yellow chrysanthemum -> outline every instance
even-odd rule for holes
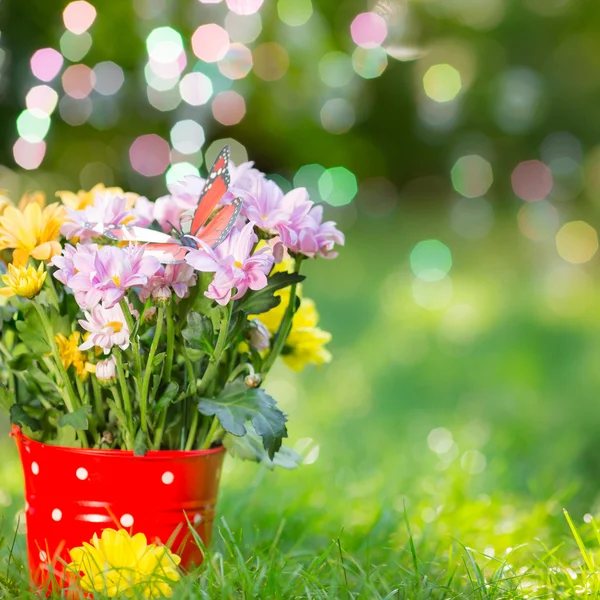
[[[6,206],[0,217],[0,250],[7,249],[14,249],[13,262],[17,265],[25,265],[30,257],[40,260],[47,261],[61,252],[61,247],[58,241],[61,226],[65,217],[65,209],[58,202],[44,207],[45,199],[42,193],[34,193],[23,196],[18,208],[13,206]]]
[[[75,369],[77,375],[83,380],[87,379],[88,374],[95,371],[94,365],[85,360],[87,355],[79,350],[81,334],[78,332],[72,332],[69,337],[59,333],[55,338],[58,346],[60,356],[64,366],[67,370],[72,364]]]
[[[7,206],[11,206],[11,202],[7,191],[5,190],[0,190],[0,214],[1,216]]]
[[[317,327],[319,318],[314,301],[307,298],[301,298],[300,306],[296,312],[292,321],[292,327],[283,350],[282,358],[287,366],[296,371],[301,371],[309,364],[321,365],[330,362],[332,358],[331,353],[324,347],[331,339],[331,334]],[[253,316],[262,322],[273,335],[277,332],[290,298],[290,288],[286,288],[275,293],[281,297],[281,303],[266,313]],[[299,289],[297,296],[301,297]]]
[[[76,193],[69,191],[60,191],[56,192],[56,196],[60,199],[63,205],[73,210],[82,210],[94,204],[96,194],[104,194],[108,192],[113,195],[124,196],[126,199],[126,205],[127,209],[132,209],[140,195],[130,192],[124,192],[121,188],[115,187],[105,187],[103,183],[98,183],[88,191],[81,190]]]
[[[41,262],[37,269],[31,265],[25,266],[16,266],[12,264],[8,264],[8,273],[0,277],[7,287],[0,288],[0,296],[8,297],[16,295],[31,299],[39,294],[46,278],[47,274],[44,268],[44,264]]]
[[[124,530],[105,529],[99,539],[95,533],[91,542],[70,550],[71,562],[67,568],[72,572],[80,575],[80,585],[85,592],[105,593],[110,598],[119,596],[143,598],[171,597],[172,593],[172,585],[181,578],[177,568],[181,559],[164,546],[148,545],[145,536],[141,533],[131,536]]]

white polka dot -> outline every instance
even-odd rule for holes
[[[199,513],[198,513],[194,515],[193,522],[196,525],[202,522],[202,515]]]
[[[54,509],[52,512],[52,518],[53,520],[58,522],[59,521],[62,519],[62,511],[59,509]]]
[[[174,473],[168,471],[162,474],[162,482],[166,485],[170,485],[174,480]]]
[[[39,466],[37,462],[32,462],[31,466],[31,470],[34,475],[40,474],[39,473]]]
[[[132,515],[129,514],[125,514],[121,516],[120,521],[121,525],[124,527],[130,527],[134,524],[134,519]]]
[[[39,557],[42,562],[45,562],[47,559],[47,555],[44,551],[40,551],[39,553]]]
[[[81,467],[76,470],[76,477],[81,480],[83,481],[87,479],[88,477],[88,472],[85,468]]]

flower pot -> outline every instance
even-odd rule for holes
[[[132,451],[84,449],[47,445],[27,438],[18,427],[13,427],[12,435],[17,443],[25,479],[25,506],[28,556],[33,583],[43,587],[52,582],[51,572],[59,580],[63,579],[64,562],[69,562],[69,549],[90,541],[94,533],[100,534],[105,528],[123,528],[132,533],[144,533],[150,543],[162,543],[182,557],[182,566],[186,568],[202,562],[202,553],[190,529],[190,523],[206,546],[210,542],[224,449],[220,448],[198,451],[150,451],[144,457],[134,456]]]

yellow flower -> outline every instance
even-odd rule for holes
[[[69,570],[81,576],[80,585],[85,592],[94,592],[103,593],[112,598],[119,596],[151,598],[169,597],[173,594],[171,586],[181,578],[176,566],[180,563],[180,558],[164,546],[148,545],[145,536],[141,533],[131,536],[124,530],[104,529],[100,539],[95,533],[90,543],[83,542],[83,546],[71,549],[70,554],[72,561],[68,566]]]
[[[9,287],[0,288],[0,295],[7,297],[16,295],[31,299],[39,294],[46,278],[47,273],[44,269],[44,264],[41,262],[37,270],[31,265],[26,267],[22,266],[16,266],[13,264],[8,264],[8,273],[0,278]]]
[[[331,353],[324,347],[331,339],[331,334],[317,327],[319,318],[314,302],[307,298],[301,298],[300,305],[293,318],[291,330],[289,334],[281,356],[287,366],[296,371],[301,371],[309,364],[321,365],[330,362],[332,358]],[[282,299],[280,304],[266,313],[251,317],[258,318],[273,335],[277,332],[290,298],[290,288],[286,288],[275,293]],[[298,296],[301,297],[301,289],[298,285]]]
[[[61,247],[58,241],[61,226],[65,217],[65,210],[60,204],[54,203],[44,208],[45,198],[42,193],[32,193],[23,197],[18,208],[13,206],[6,206],[0,217],[0,250],[14,248],[13,261],[16,265],[25,265],[30,256],[36,259],[47,261],[61,252]]]
[[[6,207],[11,205],[11,203],[10,199],[6,190],[0,190],[0,215],[3,213]]]
[[[106,188],[103,183],[98,183],[88,191],[81,190],[76,193],[69,191],[60,191],[56,192],[56,196],[60,199],[63,205],[73,210],[82,210],[94,204],[96,194],[104,194],[108,192],[113,195],[124,196],[126,199],[126,205],[127,209],[133,208],[139,196],[136,193],[124,192],[121,188],[115,187]]]
[[[69,337],[59,333],[55,338],[58,346],[60,356],[64,366],[67,370],[72,364],[75,369],[77,375],[83,380],[87,379],[88,374],[95,371],[95,366],[85,360],[86,355],[78,349],[81,342],[80,338],[81,336],[79,332],[72,332]]]

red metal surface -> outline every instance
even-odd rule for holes
[[[149,541],[165,544],[182,557],[183,568],[202,563],[202,553],[192,538],[186,516],[206,545],[210,542],[224,449],[220,448],[202,451],[150,451],[143,457],[135,457],[131,451],[80,449],[46,445],[27,438],[17,426],[12,429],[18,447],[25,478],[25,491],[28,556],[33,582],[41,587],[48,586],[50,570],[61,577],[63,561],[69,562],[68,548],[80,546],[105,528],[123,528],[132,533],[144,533]]]

